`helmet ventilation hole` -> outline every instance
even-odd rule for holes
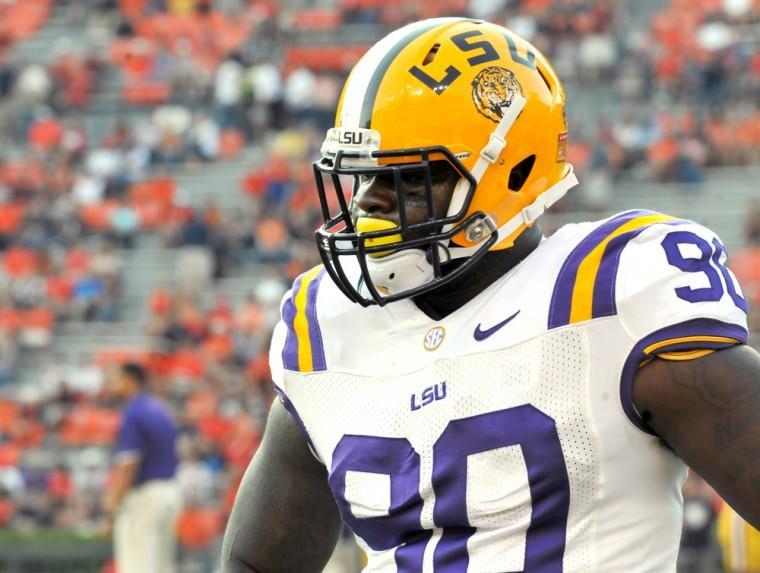
[[[509,175],[508,188],[512,191],[517,192],[521,190],[530,175],[536,159],[536,155],[531,155],[524,159],[514,166]]]
[[[554,92],[553,90],[550,82],[540,67],[536,68],[540,76],[546,85],[550,93],[553,94]]]
[[[422,63],[423,66],[426,66],[433,62],[441,46],[441,43],[435,43],[431,48],[425,57]]]

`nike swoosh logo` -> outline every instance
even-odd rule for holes
[[[475,329],[473,335],[476,341],[480,342],[486,339],[495,333],[515,318],[521,311],[519,310],[504,320],[489,328],[485,330],[481,330],[481,324],[478,324]]]

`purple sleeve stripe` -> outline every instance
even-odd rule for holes
[[[569,324],[571,312],[571,307],[573,292],[579,266],[595,247],[618,228],[628,222],[640,216],[654,214],[652,211],[640,210],[626,212],[612,218],[603,223],[582,240],[572,251],[562,265],[555,284],[549,309],[548,328],[552,329]]]
[[[292,402],[287,396],[282,389],[275,385],[275,389],[282,403],[291,416],[301,431],[308,443],[311,449],[316,453],[316,450],[307,430],[305,425]]]
[[[307,295],[306,313],[312,356],[312,363],[313,371],[323,371],[327,369],[326,365],[323,341],[317,315],[317,306],[316,302],[319,286],[326,272],[323,267],[308,286]]]
[[[652,333],[638,342],[631,351],[624,365],[621,377],[620,394],[623,409],[628,418],[636,427],[645,432],[654,435],[654,431],[649,427],[636,410],[633,401],[633,384],[640,365],[645,360],[660,353],[707,349],[719,349],[741,344],[746,344],[748,333],[743,327],[713,319],[702,318],[691,320],[663,328]],[[681,341],[677,339],[700,337],[698,336],[731,338],[736,342],[699,341],[699,340]],[[673,343],[658,348],[649,354],[645,354],[645,349],[655,344],[672,339]]]
[[[282,309],[282,317],[287,327],[287,332],[285,344],[282,353],[283,364],[285,369],[297,371],[299,367],[298,360],[298,339],[295,331],[294,324],[296,313],[295,298],[301,286],[302,277],[298,277],[295,282],[290,296],[286,299]]]
[[[645,230],[655,225],[663,224],[670,225],[683,224],[684,220],[675,220],[654,223],[628,232],[613,238],[606,246],[595,281],[592,305],[592,318],[597,318],[613,316],[617,313],[616,302],[616,279],[622,253],[627,244]]]

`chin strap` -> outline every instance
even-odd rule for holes
[[[508,237],[523,225],[532,225],[545,210],[566,194],[568,190],[579,183],[571,166],[570,171],[557,183],[539,195],[532,204],[524,208],[497,230],[490,219],[473,224],[467,231],[468,237],[478,237],[478,245],[496,231],[499,238]],[[471,170],[474,179],[478,184],[489,167],[496,162],[507,143],[507,136],[527,103],[526,99],[520,94],[515,93],[511,104],[490,136],[488,142],[481,150],[477,161]],[[469,187],[467,179],[461,178],[455,187],[446,216],[452,216],[459,212],[464,204]],[[477,244],[473,247],[449,247],[450,260],[470,256],[479,249]],[[446,225],[443,230],[450,230],[454,225]]]
[[[513,233],[523,225],[532,225],[548,208],[565,195],[567,191],[578,184],[578,180],[571,166],[569,171],[562,180],[539,195],[534,202],[524,208],[499,228],[490,232],[484,232],[481,242],[487,238],[493,232],[498,233],[499,238],[505,238]],[[449,249],[451,259],[455,259],[469,256],[478,250],[478,245],[471,247],[454,247]],[[484,221],[478,224],[484,226],[488,224]]]
[[[512,102],[490,136],[488,142],[481,150],[477,161],[471,170],[471,174],[477,183],[479,183],[489,166],[496,162],[507,143],[506,138],[511,129],[528,101],[521,94],[515,93]],[[469,187],[468,179],[460,178],[452,195],[448,210],[447,216],[451,216],[459,212],[464,204]],[[451,229],[449,224],[446,230]]]

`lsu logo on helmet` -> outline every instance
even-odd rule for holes
[[[480,71],[472,81],[472,94],[475,105],[480,113],[494,122],[498,123],[504,115],[505,109],[511,106],[515,93],[523,95],[522,87],[512,71],[498,66],[490,66]]]

